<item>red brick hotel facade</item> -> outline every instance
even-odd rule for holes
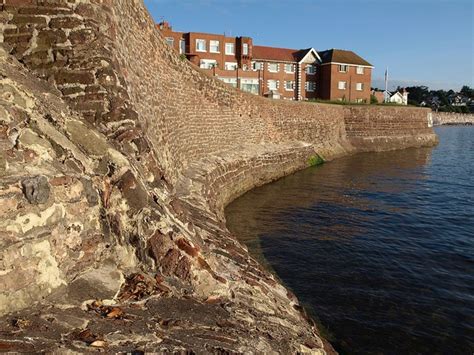
[[[292,100],[308,100],[312,99],[337,100],[355,102],[370,102],[372,65],[352,51],[333,49],[319,52],[312,48],[298,50],[260,46],[254,45],[251,37],[229,37],[222,35],[192,32],[175,32],[167,22],[158,23],[158,28],[169,44],[177,51],[203,70],[225,82],[244,91],[263,96]]]

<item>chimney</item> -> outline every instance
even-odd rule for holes
[[[403,102],[406,106],[408,103],[408,97],[409,93],[404,87],[402,93],[403,98]]]
[[[169,22],[165,21],[163,21],[159,23],[158,26],[160,30],[167,30],[172,31],[172,27]]]

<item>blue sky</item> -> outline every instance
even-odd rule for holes
[[[426,85],[433,89],[458,89],[463,85],[474,87],[474,9],[473,0],[287,0],[144,0],[156,22],[164,19],[170,22],[175,30],[189,32],[225,33],[234,36],[251,36],[255,44],[298,49],[312,47],[318,50],[333,48],[351,49],[375,65],[372,85],[381,87],[385,70],[388,66],[392,86]]]

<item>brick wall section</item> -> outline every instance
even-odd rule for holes
[[[314,147],[310,144],[294,143],[282,144],[252,145],[236,151],[229,151],[216,157],[211,157],[191,164],[184,175],[180,179],[177,185],[177,194],[180,199],[191,203],[197,201],[213,212],[213,218],[220,221],[225,221],[224,207],[230,202],[246,191],[297,171],[309,166],[309,158],[315,155]]]
[[[320,97],[326,100],[341,100],[353,102],[357,100],[363,100],[362,102],[370,103],[371,83],[371,75],[372,69],[365,67],[364,70],[364,74],[357,74],[357,66],[350,65],[347,72],[339,72],[339,64],[331,64],[329,65],[322,65],[321,68],[322,76],[329,79],[324,80],[320,89]],[[340,81],[346,82],[346,90],[341,90],[338,86]],[[363,83],[363,90],[360,91],[356,89],[357,83]]]
[[[59,1],[37,6],[35,1],[20,3],[7,0],[4,10],[8,13],[4,34],[5,45],[17,58],[41,77],[54,83],[72,107],[80,112],[103,133],[112,138],[123,137],[130,143],[120,149],[135,151],[138,158],[149,150],[149,146],[159,147],[157,153],[168,180],[174,180],[182,168],[190,162],[232,147],[238,144],[298,140],[308,140],[333,147],[344,143],[344,123],[341,109],[330,106],[300,105],[293,103],[277,103],[242,93],[198,71],[172,51],[157,31],[152,20],[140,1]],[[146,118],[146,135],[137,120],[138,115]]]
[[[316,144],[322,147],[337,148],[337,154],[348,148],[345,123],[349,122],[343,108],[336,106],[272,101],[240,92],[198,71],[169,48],[156,29],[153,21],[140,1],[52,1],[34,8],[35,1],[22,2],[5,0],[9,17],[5,29],[4,41],[14,55],[40,76],[54,82],[73,107],[81,112],[104,133],[111,137],[123,136],[128,144],[120,150],[126,149],[136,151],[138,157],[148,151],[150,145],[156,147],[160,164],[168,180],[175,181],[181,170],[191,162],[237,145],[270,142],[276,143],[297,140]],[[410,114],[409,119],[425,124],[424,112]],[[395,112],[388,109],[376,109],[379,115],[390,115]],[[146,117],[146,128],[137,123],[137,116]],[[375,135],[381,132],[378,128],[371,133],[366,127],[366,135]],[[357,127],[351,126],[349,130],[354,131]]]
[[[394,149],[399,149],[400,147],[421,146],[429,144],[431,140],[437,141],[432,135],[432,128],[429,127],[429,110],[407,107],[383,106],[362,106],[344,106],[345,125],[348,139],[357,150],[370,151],[376,151]]]
[[[173,180],[189,163],[234,147],[238,145],[271,142],[275,143],[296,140],[304,140],[322,145],[335,146],[345,144],[343,114],[339,107],[285,102],[276,102],[240,92],[217,80],[201,73],[169,49],[153,26],[153,21],[142,7],[133,2],[123,2],[119,6],[124,19],[133,19],[140,18],[148,22],[147,30],[142,30],[140,22],[133,20],[129,23],[125,20],[118,22],[116,31],[118,44],[116,54],[121,65],[127,73],[127,82],[133,83],[132,97],[136,103],[135,107],[141,116],[153,118],[148,121],[148,132],[155,146],[160,146],[161,142],[166,142],[166,150],[162,151],[160,160],[167,169],[167,174]],[[144,53],[138,63],[133,59],[136,52]],[[135,36],[138,31],[141,35]]]
[[[437,112],[433,112],[432,115],[434,125],[446,125],[467,124],[474,125],[474,114],[463,114],[455,113]]]

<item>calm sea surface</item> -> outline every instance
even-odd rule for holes
[[[228,227],[248,245],[251,252],[279,277],[293,291],[312,314],[316,315],[336,349],[343,354],[474,354],[474,127],[443,127],[436,130],[440,138],[440,145],[432,149],[411,149],[394,152],[358,154],[303,171],[247,193],[229,206],[226,211]]]

